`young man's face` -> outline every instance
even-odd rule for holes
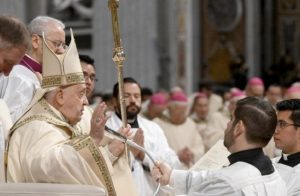
[[[96,80],[96,72],[94,66],[90,64],[84,63],[86,62],[81,62],[83,73],[85,78],[86,86],[86,94],[88,99],[91,99],[95,86]]]
[[[296,126],[293,125],[294,123],[290,118],[292,111],[279,111],[277,114],[277,124],[276,129],[274,133],[274,140],[277,148],[281,149],[284,153],[288,154],[292,154],[298,152],[299,152],[300,146],[300,128]]]
[[[232,117],[232,119],[227,123],[227,127],[224,134],[224,145],[230,152],[230,149],[234,142],[234,136],[233,132],[236,124],[234,124],[234,119],[236,118]]]

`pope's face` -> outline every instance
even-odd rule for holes
[[[86,88],[85,84],[76,84],[78,85],[74,85],[64,88],[62,91],[62,105],[60,109],[61,112],[71,125],[74,125],[80,121],[83,113],[84,107],[84,106],[88,104],[87,98],[86,95]]]
[[[4,75],[8,75],[14,65],[18,64],[21,60],[25,53],[26,49],[23,47],[13,47],[15,48],[6,49],[2,50],[1,48],[0,51],[0,73],[4,73]]]

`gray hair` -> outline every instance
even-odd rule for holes
[[[32,20],[28,26],[29,33],[32,35],[33,34],[43,35],[41,34],[44,32],[46,36],[51,30],[51,29],[49,26],[50,23],[54,23],[59,26],[63,29],[65,29],[65,26],[62,21],[59,20],[51,17],[45,16],[38,16]]]

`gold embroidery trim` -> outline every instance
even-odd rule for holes
[[[84,76],[82,72],[78,72],[76,73],[72,73],[64,75],[46,76],[44,76],[42,82],[42,86],[43,88],[47,88],[57,86],[63,86],[71,84],[85,83],[85,81]],[[64,84],[64,77],[66,80],[66,84]]]
[[[113,182],[104,158],[99,150],[94,144],[90,137],[87,135],[83,135],[75,138],[71,141],[67,143],[67,144],[72,146],[76,151],[80,151],[80,150],[85,148],[88,147],[89,151],[90,151],[98,167],[104,180],[104,183],[105,185],[109,196],[116,196],[116,193],[114,187]]]
[[[56,75],[58,76],[44,76],[42,80],[42,88],[44,88],[56,86],[60,86],[62,83],[62,76],[60,75]]]

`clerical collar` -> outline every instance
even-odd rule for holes
[[[127,123],[132,127],[130,128],[139,128],[138,120],[137,119],[137,115],[136,118],[132,120],[131,119],[127,119]],[[119,118],[120,119],[122,120],[121,115],[117,112],[115,112],[116,114]]]
[[[25,54],[25,55],[22,59],[20,63],[22,65],[26,67],[32,71],[33,72],[37,72],[42,73],[42,65],[36,61],[36,60],[29,56],[30,55]]]
[[[282,155],[278,163],[280,163],[288,166],[293,167],[299,164],[300,162],[300,152],[296,152],[298,153],[290,154],[291,155],[286,154],[282,154]]]
[[[257,149],[253,149],[237,152],[232,154],[228,156],[228,159],[231,165],[237,162],[245,162],[252,165],[258,169],[260,171],[261,175],[268,175],[274,172],[274,168],[271,161],[268,157],[264,155],[262,148],[255,148]]]

